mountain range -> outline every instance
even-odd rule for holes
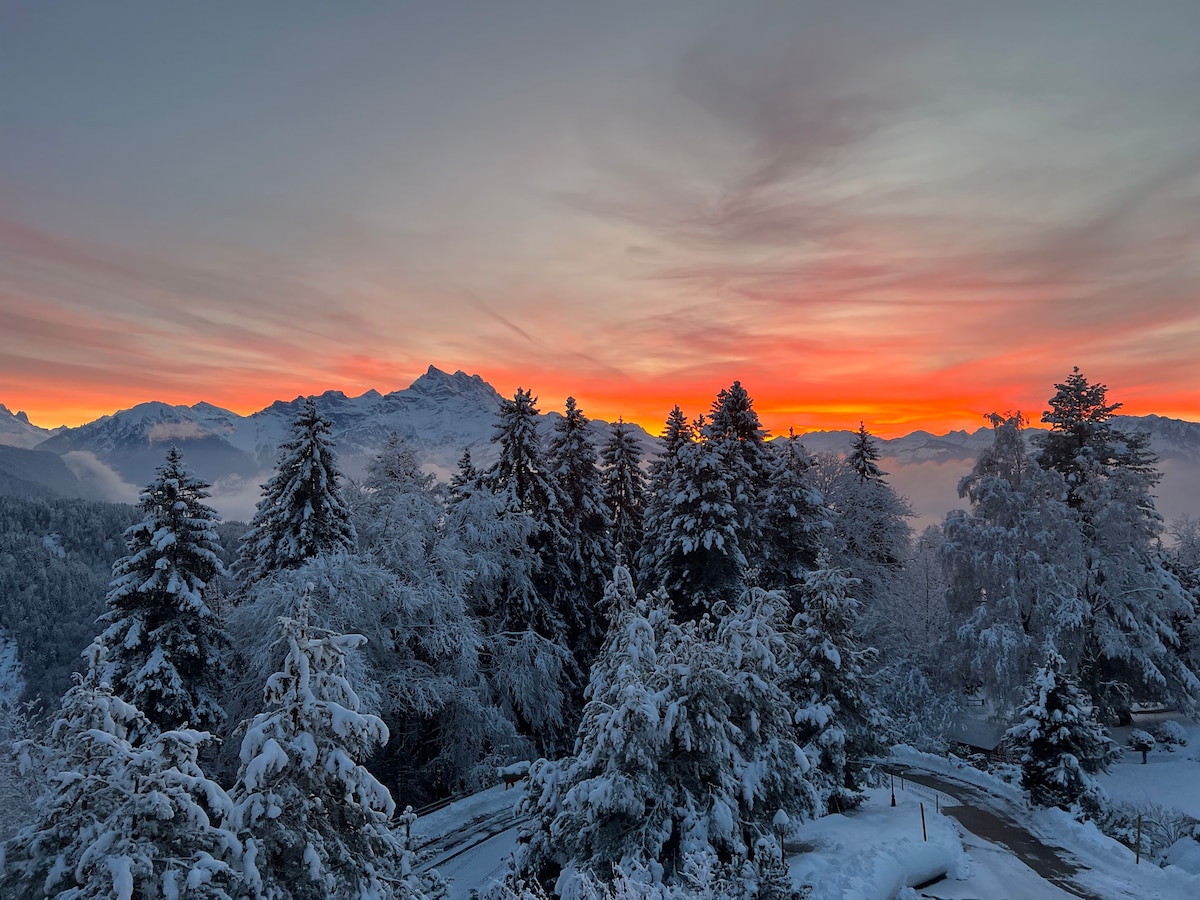
[[[248,519],[304,398],[297,397],[244,416],[202,401],[191,406],[146,402],[75,428],[42,429],[0,404],[0,494],[73,496],[134,502],[172,442],[180,447],[192,471],[212,484],[212,504],[227,518]],[[447,478],[466,449],[477,464],[486,465],[496,457],[491,441],[502,396],[478,375],[449,374],[432,366],[406,389],[384,394],[372,390],[354,398],[333,390],[315,397],[319,411],[329,419],[344,473],[357,478],[392,432],[399,435],[415,449],[427,469]],[[919,524],[939,520],[946,510],[959,505],[955,486],[992,439],[990,426],[971,432],[963,430],[937,436],[923,430],[879,443],[889,480],[913,502]],[[1200,424],[1151,415],[1116,418],[1121,429],[1148,433],[1164,474],[1158,507],[1167,519],[1186,513],[1200,513]],[[846,452],[854,434],[849,431],[813,431],[800,436],[812,452]],[[657,451],[657,440],[638,426],[632,426],[647,459]],[[593,419],[591,426],[597,447],[608,437],[609,423]],[[560,413],[548,412],[542,415],[547,432]]]

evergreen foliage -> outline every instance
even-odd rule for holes
[[[641,452],[633,437],[632,430],[622,419],[612,425],[611,436],[601,450],[601,483],[611,525],[611,538],[617,563],[629,567],[637,560],[642,542],[646,497],[646,475],[641,466]]]
[[[763,524],[761,515],[770,480],[775,471],[774,460],[766,442],[768,433],[762,426],[751,399],[740,381],[736,381],[727,389],[721,389],[712,405],[708,421],[701,430],[702,439],[720,446],[724,460],[731,501],[735,509],[735,520],[741,546],[751,567],[759,564]]]
[[[801,611],[794,620],[801,649],[795,667],[795,686],[791,692],[797,706],[796,719],[799,739],[814,755],[815,769],[812,777],[824,799],[825,812],[842,812],[860,805],[863,799],[862,762],[868,757],[880,754],[884,748],[882,737],[888,723],[869,695],[864,668],[874,655],[874,650],[860,648],[855,633],[858,604],[850,593],[858,582],[844,571],[830,566],[823,556],[816,569],[806,574]]]
[[[665,559],[669,551],[668,532],[672,524],[675,499],[671,489],[682,463],[682,455],[695,441],[696,435],[679,406],[674,406],[667,419],[660,440],[660,453],[650,464],[648,473],[647,496],[643,519],[643,535],[638,561],[638,583],[645,591],[662,585],[661,579],[666,566]]]
[[[1105,728],[1091,716],[1074,680],[1065,672],[1063,659],[1052,649],[1044,665],[1035,674],[1020,714],[1025,719],[1008,730],[1006,737],[1020,750],[1021,786],[1030,792],[1030,800],[1037,806],[1077,809],[1083,817],[1095,817],[1101,806],[1104,796],[1092,776],[1106,771],[1119,755]]]
[[[224,676],[228,638],[206,600],[206,586],[224,572],[214,510],[203,503],[210,487],[187,471],[180,451],[172,445],[153,482],[140,494],[143,520],[126,531],[127,554],[113,565],[113,576],[107,598],[108,611],[100,620],[103,630],[99,639],[108,649],[106,679],[120,695],[135,705],[158,731],[194,727],[216,731],[223,725],[225,714],[218,700]]]
[[[647,872],[652,884],[680,884],[699,859],[709,859],[739,872],[747,862],[752,870],[769,869],[780,853],[770,825],[781,809],[797,818],[814,813],[817,798],[805,777],[809,762],[795,741],[789,703],[780,686],[791,655],[780,617],[784,604],[781,596],[755,590],[737,603],[738,613],[724,619],[711,639],[703,637],[704,626],[673,623],[669,607],[660,593],[637,600],[629,574],[618,566],[610,593],[615,619],[594,670],[573,756],[559,762],[538,761],[532,770],[528,807],[536,817],[528,842],[517,856],[517,874],[560,892],[576,881],[577,872],[609,884],[618,870]]]
[[[1067,503],[1078,513],[1084,548],[1084,577],[1081,593],[1089,612],[1078,671],[1080,679],[1104,720],[1124,721],[1135,695],[1163,700],[1187,712],[1195,709],[1200,698],[1200,681],[1184,660],[1182,642],[1174,623],[1188,620],[1195,613],[1191,595],[1168,565],[1158,541],[1163,526],[1151,493],[1160,476],[1144,435],[1125,435],[1113,427],[1110,417],[1121,405],[1108,402],[1106,385],[1089,383],[1077,368],[1058,388],[1043,419],[1053,427],[1044,437],[1038,463],[1061,474],[1067,482]]]
[[[610,535],[611,525],[595,448],[587,431],[588,419],[578,407],[573,397],[567,397],[564,416],[556,423],[546,459],[561,500],[563,521],[567,537],[567,577],[561,604],[565,614],[571,614],[569,640],[582,669],[588,667],[603,638],[604,628],[598,606],[604,589],[605,579],[614,562],[615,554]]]
[[[1065,484],[1057,471],[1041,469],[1030,457],[1023,436],[1024,418],[1019,414],[1007,416],[992,415],[994,442],[959,485],[959,494],[972,502],[972,513],[954,512],[946,516],[943,554],[951,575],[950,594],[952,607],[965,618],[957,633],[957,654],[970,684],[979,684],[987,696],[1010,709],[1016,706],[1048,647],[1054,647],[1078,665],[1078,651],[1090,613],[1082,594],[1084,553],[1076,516],[1064,502]]]
[[[797,436],[791,434],[770,444],[772,452],[767,462],[770,466],[762,502],[762,524],[755,571],[752,576],[761,586],[785,591],[794,611],[798,610],[798,600],[805,573],[816,566],[822,538],[833,528],[822,495],[812,482],[810,472],[811,458]]]
[[[864,424],[860,422],[860,427],[854,438],[851,451],[847,459],[849,465],[860,484],[870,481],[881,481],[887,473],[881,470],[878,465],[880,454],[875,439],[867,430]]]
[[[1090,383],[1076,366],[1063,383],[1055,384],[1056,393],[1049,401],[1050,409],[1042,414],[1041,421],[1051,426],[1050,431],[1043,435],[1038,461],[1041,467],[1058,471],[1069,485],[1068,501],[1073,508],[1079,508],[1082,502],[1078,492],[1093,466],[1108,467],[1116,462],[1115,445],[1118,437],[1111,422],[1112,415],[1123,405],[1119,403],[1107,404],[1107,385]]]
[[[265,485],[249,530],[243,538],[237,569],[245,587],[263,579],[279,569],[295,568],[316,555],[354,551],[356,536],[348,507],[342,496],[337,458],[330,438],[331,422],[318,413],[314,398],[305,398],[302,409],[293,423],[291,438],[282,445],[276,471]]]
[[[95,636],[96,618],[103,613],[114,560],[126,550],[121,535],[141,517],[133,506],[77,500],[0,497],[0,628],[15,641],[25,687],[22,700],[40,700],[44,707],[54,707],[72,684],[72,674],[79,670],[83,652]]]
[[[303,608],[300,618],[281,621],[287,647],[281,669],[268,680],[264,694],[266,709],[254,718],[241,744],[241,765],[234,791],[236,822],[249,835],[246,840],[247,880],[252,896],[266,900],[308,900],[400,896],[418,898],[435,894],[437,886],[427,883],[412,870],[412,853],[387,824],[396,807],[390,793],[361,765],[365,758],[388,739],[386,725],[377,717],[360,711],[358,698],[346,678],[346,654],[365,640],[359,635],[341,635],[309,625]]]
[[[739,511],[734,492],[746,482],[727,478],[730,460],[741,462],[728,443],[700,441],[683,445],[677,451],[677,466],[665,491],[665,528],[656,536],[648,586],[666,590],[682,620],[697,620],[712,609],[716,601],[738,595],[745,587],[748,564],[740,545]]]
[[[501,581],[502,593],[487,599],[483,614],[491,620],[485,631],[498,700],[515,718],[522,733],[533,737],[541,749],[560,748],[569,735],[577,710],[573,699],[581,679],[578,658],[585,657],[585,635],[592,633],[595,610],[579,605],[572,568],[573,543],[566,513],[569,503],[542,450],[537,430],[537,408],[531,392],[518,388],[512,401],[503,400],[493,440],[499,446],[499,460],[483,474],[483,484],[498,497],[497,518],[509,524],[511,531],[500,539],[506,542],[523,533],[526,547],[516,549],[519,572],[513,571],[511,561],[498,562],[495,544],[487,548],[487,564],[495,568],[484,575],[511,573],[520,577]]]
[[[26,744],[21,750],[27,764],[37,764],[48,776],[48,789],[36,806],[36,820],[5,844],[3,878],[0,882],[7,896],[55,896],[84,898],[182,896],[228,900],[236,894],[242,845],[226,823],[232,808],[223,790],[202,774],[196,760],[199,746],[210,736],[193,730],[154,732],[137,708],[116,696],[103,677],[104,647],[98,641],[89,649],[87,670],[65,696],[44,748]],[[135,743],[137,734],[153,735],[145,744]]]

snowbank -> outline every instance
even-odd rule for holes
[[[890,900],[906,887],[916,886],[946,875],[953,878],[963,877],[970,868],[954,825],[947,818],[934,812],[932,803],[925,806],[927,841],[922,838],[920,799],[914,795],[897,796],[897,807],[890,807],[890,792],[883,789],[868,791],[868,802],[848,815],[832,815],[802,824],[792,837],[807,849],[789,859],[789,868],[795,885],[812,884],[814,900],[851,897],[863,900]]]

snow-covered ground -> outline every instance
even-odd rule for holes
[[[814,885],[814,900],[853,898],[857,900],[928,897],[949,900],[986,897],[1055,900],[1074,896],[1040,877],[1005,846],[976,837],[939,810],[956,802],[944,793],[899,779],[896,784],[897,807],[891,807],[888,788],[870,790],[868,800],[859,810],[804,823],[788,841],[790,870],[796,883]],[[934,772],[987,791],[996,810],[1009,816],[1081,869],[1074,880],[1083,889],[1107,900],[1193,900],[1200,895],[1200,876],[1174,866],[1136,865],[1130,849],[1057,810],[1033,810],[1025,803],[1019,788],[960,762],[901,748],[895,755],[896,762]],[[523,786],[510,790],[497,786],[422,817],[413,828],[414,844],[430,848],[439,871],[450,880],[452,899],[464,898],[501,876],[516,839],[515,804],[524,794]],[[1155,802],[1166,803],[1183,786],[1185,798],[1200,778],[1199,733],[1182,752],[1150,756],[1159,775],[1150,778],[1131,754],[1105,782],[1115,793],[1145,789]],[[921,830],[921,803],[924,807],[927,840]]]
[[[1111,798],[1137,804],[1157,804],[1177,809],[1200,820],[1200,726],[1173,714],[1145,714],[1136,718],[1134,727],[1152,731],[1155,725],[1165,720],[1177,721],[1188,733],[1188,744],[1169,752],[1160,745],[1148,754],[1147,762],[1143,766],[1141,753],[1126,749],[1122,758],[1108,774],[1100,776],[1099,781]],[[1123,748],[1132,728],[1113,729],[1112,737]]]

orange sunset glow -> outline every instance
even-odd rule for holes
[[[1024,410],[1034,423],[1072,365],[1108,387],[1125,412],[1200,420],[1200,118],[1194,115],[1196,11],[1109,6],[1081,18],[1064,9],[1018,4],[956,9],[865,3],[603,5],[575,10],[536,2],[413,11],[404,5],[319,11],[249,6],[222,18],[199,8],[27,10],[0,36],[0,402],[45,427],[80,424],[144,401],[208,402],[245,414],[300,394],[402,390],[430,366],[478,374],[504,395],[529,387],[547,412],[572,395],[590,418],[632,420],[655,434],[676,403],[692,418],[707,411],[717,391],[740,379],[773,434],[865,426],[881,437],[982,427],[989,411]]]

